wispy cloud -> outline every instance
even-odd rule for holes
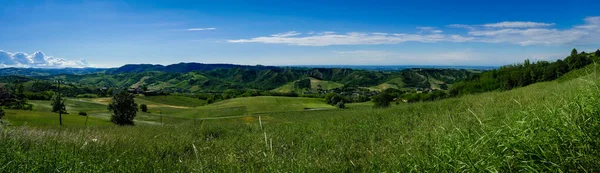
[[[469,36],[476,37],[478,42],[497,43],[505,43],[516,44],[524,46],[533,45],[554,45],[577,44],[588,44],[593,42],[593,39],[600,38],[600,17],[588,17],[584,19],[584,25],[577,25],[567,29],[547,28],[532,27],[535,26],[551,26],[555,24],[548,24],[542,25],[538,23],[536,24],[527,24],[525,21],[520,24],[514,24],[510,26],[521,26],[519,27],[497,27],[493,28],[477,27],[473,28],[467,33]]]
[[[480,28],[538,28],[554,26],[556,24],[554,23],[542,23],[538,22],[522,21],[503,21],[505,22],[492,23],[475,25],[459,24],[453,24],[447,25],[448,27],[455,28],[475,29]]]
[[[304,34],[294,31],[246,39],[241,39],[227,40],[231,43],[253,43],[282,44],[302,46],[320,46],[343,45],[366,45],[389,44],[397,44],[407,42],[420,42],[425,43],[448,42],[469,42],[492,43],[502,43],[515,44],[524,46],[535,45],[553,45],[576,44],[589,44],[600,38],[600,17],[586,17],[583,25],[574,26],[568,29],[551,28],[555,23],[545,23],[521,21],[509,21],[476,25],[456,24],[448,25],[448,27],[469,29],[465,33],[446,34],[441,30],[434,27],[418,27],[416,33],[388,33],[374,32],[370,33],[360,32],[351,32],[343,34],[329,31],[316,34],[318,32],[311,32]]]
[[[444,42],[462,42],[470,40],[471,38],[459,36],[460,35],[445,35],[432,33],[428,34],[381,33],[375,33],[353,32],[343,34],[339,34],[331,32],[324,32],[317,35],[309,34],[304,34],[296,32],[285,32],[287,33],[274,34],[269,36],[259,37],[248,39],[228,40],[228,42],[235,43],[256,43],[279,44],[283,44],[305,46],[319,46],[342,45],[366,45],[389,44],[396,44],[404,42],[422,42],[429,43],[446,41]]]
[[[19,52],[14,53],[0,50],[0,67],[26,67],[47,68],[51,68],[74,67],[86,67],[90,65],[84,60],[75,60],[77,61],[68,60],[51,56],[46,56],[43,52],[39,51],[32,54],[30,54]]]
[[[546,27],[553,26],[556,24],[552,23],[545,23],[533,22],[513,21],[507,21],[503,22],[486,24],[481,25],[485,27],[505,28],[527,28]]]
[[[419,34],[420,33],[434,33],[439,34],[437,33],[441,33],[444,31],[434,28],[436,27],[418,27],[416,28],[420,30]]]
[[[187,31],[203,31],[216,30],[216,28],[191,28],[187,29]]]

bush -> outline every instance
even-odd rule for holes
[[[54,92],[52,91],[36,92],[26,91],[24,92],[23,93],[24,97],[30,100],[51,100],[52,96],[53,98]]]
[[[146,104],[141,104],[140,107],[141,111],[144,112],[148,112],[148,108]]]
[[[96,94],[80,94],[75,97],[77,98],[98,98],[98,95]]]
[[[82,111],[78,113],[78,115],[83,116],[87,116],[87,113]]]
[[[341,95],[331,92],[333,93],[327,93],[329,94],[325,95],[325,102],[331,105],[337,106],[335,105],[340,102],[348,102],[349,99],[348,99]]]
[[[345,103],[342,101],[341,101],[337,103],[336,106],[337,107],[342,109],[345,108]]]

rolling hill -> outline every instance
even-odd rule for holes
[[[82,128],[74,126],[57,128],[55,114],[32,111],[8,111],[7,120],[28,126],[8,127],[0,130],[0,145],[4,154],[0,159],[4,170],[11,171],[30,169],[52,171],[55,166],[65,170],[83,169],[81,165],[87,165],[98,171],[110,171],[118,167],[122,170],[149,172],[159,169],[187,172],[197,170],[228,171],[234,170],[240,172],[277,170],[281,171],[372,172],[433,172],[528,171],[560,171],[593,172],[600,169],[600,158],[598,145],[600,102],[597,90],[600,86],[597,68],[594,64],[584,69],[575,70],[555,81],[537,83],[505,92],[495,91],[430,102],[394,105],[386,110],[364,107],[357,109],[335,109],[320,111],[287,111],[322,104],[315,100],[296,100],[306,98],[284,98],[288,100],[272,97],[239,98],[199,107],[198,111],[208,108],[221,108],[247,106],[248,112],[258,112],[270,109],[277,111],[256,116],[237,116],[191,121],[166,121],[165,125],[153,124],[130,127],[105,126],[100,123],[93,123],[94,128]],[[60,155],[55,163],[43,160]],[[160,118],[151,114],[155,123]],[[81,124],[81,117],[66,117],[78,119]],[[292,107],[284,107],[279,102]],[[34,122],[46,122],[39,125]]]

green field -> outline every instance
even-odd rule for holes
[[[296,89],[294,81],[289,83],[285,84],[284,85],[279,87],[272,90],[271,90],[272,92],[285,93],[292,93],[290,92],[302,93],[302,89]]]
[[[144,97],[138,97],[138,103],[139,101],[141,105],[142,99],[143,100],[160,104],[188,107],[194,107],[201,106],[206,104],[206,101],[194,98],[182,96],[146,96]],[[149,102],[144,102],[147,103]],[[154,103],[149,103],[152,104]]]
[[[204,106],[197,107],[199,117],[223,116],[221,112],[230,110],[237,113],[225,113],[225,115],[236,115],[251,114],[262,113],[279,112],[302,111],[309,109],[334,109],[334,107],[325,103],[322,99],[314,98],[292,97],[258,96],[260,97],[250,97],[238,98],[227,100]],[[246,110],[239,110],[244,109]]]
[[[341,88],[345,85],[340,83],[330,81],[320,80],[312,77],[308,77],[310,80],[310,86],[311,92],[316,92],[319,87],[324,90],[329,90],[337,88]],[[271,90],[272,92],[287,93],[295,92],[298,93],[302,93],[306,91],[301,88],[296,88],[294,82],[291,82],[286,84],[275,89]]]
[[[4,172],[77,172],[82,170],[136,172],[372,172],[597,172],[600,168],[600,77],[595,69],[588,68],[575,71],[558,81],[539,83],[505,92],[489,92],[430,102],[394,105],[386,109],[374,109],[368,103],[348,104],[349,109],[335,109],[308,111],[297,111],[306,108],[332,108],[318,99],[306,98],[266,97],[237,98],[191,109],[181,109],[181,112],[211,110],[236,107],[246,107],[247,113],[263,113],[258,115],[208,120],[170,121],[164,125],[148,125],[129,127],[105,126],[99,120],[93,128],[68,126],[62,129],[47,126],[43,129],[28,126],[7,126],[0,128],[0,169]],[[18,117],[40,117],[36,122],[56,121],[56,115],[51,113],[37,114],[36,111],[8,111],[7,119],[15,125],[22,124]],[[82,117],[70,115],[75,124],[80,123]],[[45,110],[36,104],[36,109]]]
[[[59,114],[50,112],[31,111],[15,110],[6,110],[6,117],[3,119],[12,125],[22,125],[38,127],[56,127],[59,123]],[[82,127],[86,126],[86,117],[75,114],[63,114],[63,125],[66,127]],[[112,123],[105,120],[94,118],[88,118],[87,122],[87,126],[112,126]]]
[[[310,76],[311,89],[314,90],[318,89],[320,85],[322,90],[329,90],[337,88],[340,88],[344,86],[345,85],[340,83],[329,81],[321,80],[311,77]]]

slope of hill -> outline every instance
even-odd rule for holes
[[[101,87],[111,87],[128,88],[134,86],[146,86],[152,90],[163,90],[173,92],[221,92],[230,89],[254,89],[266,91],[275,89],[296,81],[307,78],[311,79],[311,89],[316,89],[320,84],[323,90],[336,88],[344,86],[353,87],[366,87],[375,86],[386,83],[398,86],[401,85],[401,88],[424,88],[437,87],[437,83],[443,83],[450,84],[467,78],[477,73],[469,70],[443,69],[408,69],[400,71],[389,72],[343,69],[306,69],[284,68],[258,69],[246,68],[223,68],[206,71],[195,71],[186,73],[154,71],[121,73],[115,74],[100,74],[102,73],[83,75],[65,75],[59,76],[68,82]],[[287,89],[278,89],[284,91],[298,90],[287,85]],[[39,79],[51,80],[55,77],[36,77]]]
[[[272,92],[285,93],[291,93],[293,92],[298,93],[302,93],[306,91],[310,91],[314,93],[315,93],[320,89],[325,90],[329,90],[337,88],[341,88],[345,85],[340,83],[335,82],[322,80],[312,77],[307,77],[302,79],[291,82],[290,82],[272,90],[271,89]],[[299,86],[303,84],[298,84],[304,81],[302,80],[307,80],[307,83],[308,82],[306,86]]]
[[[258,96],[260,97],[246,97],[227,100],[204,106],[197,107],[199,117],[229,116],[260,113],[277,112],[300,111],[311,109],[331,109],[336,108],[326,103],[321,99],[315,98],[291,97],[260,96]]]
[[[598,146],[600,137],[600,96],[596,89],[600,87],[600,76],[595,69],[581,69],[573,72],[563,81],[542,82],[504,92],[495,91],[424,103],[403,104],[386,109],[363,108],[342,110],[277,112],[255,116],[250,116],[186,122],[161,126],[111,127],[81,128],[61,128],[9,127],[0,130],[0,143],[3,153],[0,163],[5,171],[33,170],[47,172],[59,167],[63,170],[90,169],[97,171],[110,171],[118,168],[124,171],[136,171],[149,172],[159,170],[190,172],[197,170],[249,172],[253,171],[318,172],[477,172],[485,171],[500,172],[520,171],[597,172],[600,168],[600,150]],[[236,106],[240,103],[253,104],[259,102],[245,98],[230,102],[219,102],[221,106]],[[43,161],[60,155],[56,163]],[[276,105],[276,101],[270,100],[269,106]],[[7,115],[9,121],[18,117]]]

